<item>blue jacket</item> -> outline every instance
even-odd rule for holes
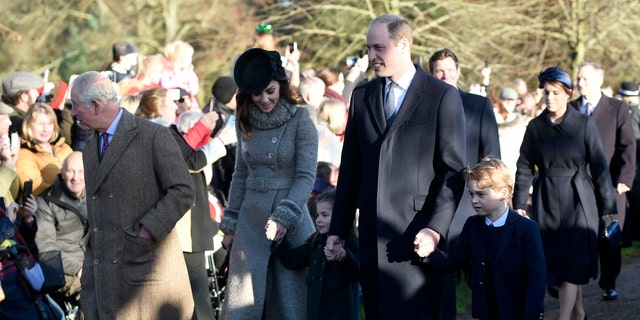
[[[542,319],[544,315],[544,300],[546,280],[546,270],[543,250],[538,226],[535,222],[520,215],[510,208],[500,241],[494,264],[494,286],[501,319]],[[471,270],[472,314],[473,318],[487,319],[487,298],[485,294],[486,284],[486,230],[485,217],[476,215],[469,217],[464,226],[458,241],[449,254],[439,249],[422,261],[444,268],[447,272],[454,272],[461,268],[469,266]]]

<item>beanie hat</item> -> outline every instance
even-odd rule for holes
[[[227,104],[231,100],[233,96],[236,92],[238,88],[235,82],[232,77],[226,76],[222,76],[217,79],[213,85],[211,93],[215,98],[218,101],[223,104]]]

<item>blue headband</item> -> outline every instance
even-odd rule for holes
[[[544,84],[549,81],[557,81],[561,83],[568,88],[571,89],[573,88],[571,79],[565,71],[559,67],[550,67],[542,71],[538,76],[539,84],[539,88],[543,88]]]

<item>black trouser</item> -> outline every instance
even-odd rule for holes
[[[205,258],[204,252],[195,252],[191,253],[187,252],[183,252],[184,257],[188,271],[189,278],[191,286],[193,298],[195,305],[195,310],[192,319],[195,320],[203,320],[214,319],[214,314],[211,302],[209,288],[209,281],[207,273]]]
[[[619,246],[615,249],[611,249],[609,243],[601,238],[598,242],[601,273],[600,271],[599,287],[603,289],[615,289],[615,283],[616,279],[620,273],[621,267],[621,246]]]
[[[614,249],[612,249],[607,240],[603,238],[602,233],[604,229],[604,223],[600,220],[598,242],[598,247],[600,266],[600,278],[598,283],[601,289],[615,289],[615,282],[621,270],[621,244]],[[619,212],[626,212],[627,208],[627,198],[625,193],[620,195],[616,194],[617,204]],[[622,228],[624,228],[623,221],[619,221]],[[613,215],[614,219],[618,219],[617,215]]]

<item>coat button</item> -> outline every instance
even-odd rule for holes
[[[276,169],[275,165],[270,165],[270,169],[273,171],[277,170]]]
[[[96,265],[100,263],[98,259],[94,259],[93,262],[94,265]]]
[[[480,266],[485,266],[485,263],[483,262],[479,263],[482,265]]]
[[[118,225],[115,225],[115,223],[112,227],[112,231],[117,231],[118,229]]]
[[[98,198],[97,194],[93,194],[91,198],[93,200],[97,200]]]
[[[273,159],[274,155],[274,153],[270,152],[268,155],[269,159]]]
[[[481,282],[480,280],[479,285],[481,285],[482,287],[483,284],[482,280]]]
[[[114,197],[113,193],[109,193],[108,196],[109,198],[113,198]]]
[[[113,264],[117,264],[118,262],[118,258],[113,258],[112,261]]]
[[[251,165],[250,167],[253,171],[254,169],[255,171],[256,167],[255,165]]]
[[[98,232],[99,230],[99,228],[98,227],[94,227],[93,230],[93,232]]]

